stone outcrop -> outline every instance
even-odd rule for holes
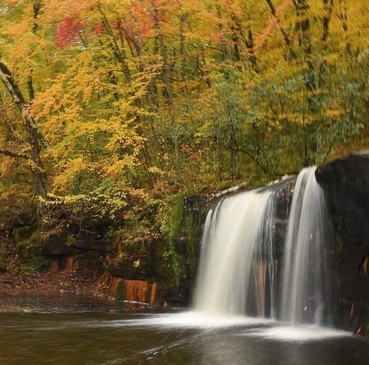
[[[318,182],[324,189],[328,203],[333,235],[333,243],[330,257],[332,262],[330,266],[334,268],[331,274],[332,296],[331,305],[335,308],[334,319],[338,326],[359,333],[366,332],[369,324],[369,151],[364,151],[346,156],[321,166],[316,171],[316,177]]]
[[[108,288],[108,297],[125,301],[125,308],[130,309],[135,309],[147,307],[152,307],[156,304],[157,296],[157,283],[155,282],[150,284],[145,280],[130,280],[119,277],[113,276],[110,272],[106,271],[97,283],[97,287],[104,287]]]

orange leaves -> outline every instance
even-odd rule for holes
[[[152,186],[160,180],[183,183],[200,177],[190,173],[194,166],[202,166],[205,171],[212,171],[210,161],[218,162],[220,175],[226,176],[227,164],[231,164],[230,145],[241,157],[244,150],[254,154],[253,142],[266,143],[265,133],[282,135],[281,128],[290,123],[291,134],[303,127],[327,121],[332,124],[349,112],[340,98],[352,84],[346,82],[337,70],[344,69],[349,74],[351,65],[342,57],[343,43],[351,42],[355,50],[359,36],[358,28],[368,16],[358,11],[367,7],[362,0],[348,8],[348,31],[344,34],[342,20],[342,9],[336,6],[329,22],[329,36],[322,42],[323,16],[327,15],[321,0],[311,0],[309,13],[312,49],[309,58],[300,43],[296,24],[299,20],[291,0],[272,0],[272,8],[267,1],[221,0],[42,0],[42,8],[37,17],[37,32],[34,31],[35,19],[31,0],[5,1],[10,7],[4,14],[7,25],[0,24],[6,38],[0,40],[2,55],[16,72],[22,92],[27,96],[29,78],[33,83],[35,95],[31,112],[51,146],[47,156],[52,165],[51,174],[61,175],[53,180],[56,187],[66,186],[68,179],[79,181],[78,162],[84,166],[83,175],[100,182],[103,177],[112,180]],[[357,68],[367,66],[365,53],[361,53],[360,65],[355,64],[357,76],[361,71]],[[343,89],[336,92],[339,79]],[[248,163],[245,156],[240,165]],[[310,79],[315,87],[307,86]],[[363,27],[360,34],[366,34]]]
[[[70,18],[78,17],[94,8],[99,1],[93,0],[81,0],[77,1],[73,0],[43,0],[43,7],[45,15],[50,22],[57,20],[61,21],[66,17],[72,17]]]
[[[291,4],[290,0],[284,0],[284,2],[276,9],[276,13],[275,15],[271,15],[271,17],[267,25],[257,37],[255,41],[255,50],[256,52],[260,50],[264,45],[269,37],[271,37],[274,32],[279,30],[278,29],[278,24],[280,20],[280,18],[284,16],[288,8]]]
[[[136,33],[136,37],[140,35],[144,38],[151,36],[153,36],[154,28],[154,21],[152,16],[149,10],[148,5],[138,1],[134,1],[131,6],[130,14],[131,18],[129,26],[131,32]]]
[[[200,153],[192,146],[189,144],[185,143],[181,145],[181,152],[188,156],[188,158],[194,161],[199,161],[201,157]]]

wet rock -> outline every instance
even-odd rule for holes
[[[319,167],[316,172],[316,176],[318,183],[322,186],[326,193],[333,228],[336,235],[335,240],[335,253],[340,256],[345,264],[345,269],[349,272],[360,272],[360,265],[369,252],[369,151],[357,153],[339,159],[325,165]]]
[[[369,150],[367,151],[358,152],[338,159],[317,168],[316,173],[316,177],[319,184],[325,189],[334,189],[335,192],[343,191],[347,191],[351,193],[365,194],[367,199],[368,198],[367,194],[369,189]]]
[[[190,303],[190,292],[189,288],[185,285],[181,285],[179,286],[172,286],[166,289],[166,290],[162,297],[169,306],[174,307],[185,307],[189,305]]]
[[[346,156],[321,166],[316,171],[316,179],[325,191],[329,210],[333,235],[333,240],[330,258],[333,263],[334,270],[331,274],[333,290],[331,300],[336,309],[336,317],[340,319],[338,324],[352,331],[361,326],[360,319],[366,316],[369,312],[369,151],[365,151]],[[348,305],[341,305],[346,301]]]

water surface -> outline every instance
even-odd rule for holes
[[[42,364],[75,365],[164,364],[182,365],[186,364],[213,365],[221,364],[246,365],[369,365],[369,341],[351,335],[347,333],[312,327],[301,330],[285,328],[274,322],[238,317],[209,317],[201,313],[179,313],[157,314],[141,311],[134,313],[128,312],[112,303],[96,302],[88,302],[86,298],[69,300],[62,296],[58,298],[38,299],[36,297],[20,300],[0,298],[0,308],[4,309],[0,314],[0,365],[37,365]],[[10,310],[13,305],[15,312]]]

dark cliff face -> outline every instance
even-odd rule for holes
[[[331,281],[332,289],[331,305],[335,308],[333,319],[339,327],[360,333],[368,332],[369,324],[369,150],[347,156],[321,166],[316,171],[316,179],[325,191],[329,209],[333,235],[333,242],[329,253],[332,263]]]

